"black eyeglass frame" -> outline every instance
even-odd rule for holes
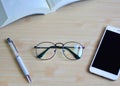
[[[83,50],[85,48],[81,43],[73,41],[71,41],[64,43],[59,42],[55,43],[47,41],[44,42],[41,42],[39,43],[35,46],[33,47],[36,49],[35,54],[36,52],[36,57],[42,60],[48,60],[53,58],[56,53],[57,49],[62,49],[63,54],[67,59],[72,60],[77,60],[81,58],[82,57],[80,57],[70,49],[68,48],[75,48],[70,46],[65,46],[66,44],[71,43],[76,43],[80,45]],[[52,48],[55,48],[54,53],[50,58],[46,59],[41,59],[42,56],[50,49]],[[64,51],[65,49],[69,51],[75,58],[76,59],[71,59],[67,56],[65,55]],[[49,43],[53,44],[53,46],[47,47],[39,47],[40,44],[44,44],[42,43]],[[43,52],[39,54],[37,53],[37,49],[41,49],[39,48],[46,48]],[[63,46],[58,46],[58,45],[62,45]]]

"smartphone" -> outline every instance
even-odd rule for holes
[[[90,72],[98,75],[109,79],[112,80],[117,80],[120,74],[120,28],[118,28],[111,26],[107,26],[100,41],[100,42],[96,51],[94,57],[90,66],[89,69]]]

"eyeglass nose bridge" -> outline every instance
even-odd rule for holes
[[[63,49],[64,44],[60,42],[59,42],[55,44],[55,47],[59,49]]]

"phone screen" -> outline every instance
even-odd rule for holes
[[[106,31],[106,32],[101,43],[97,53],[95,57],[96,57],[94,60],[93,64],[91,65],[94,67],[102,70],[105,71],[109,72],[116,75],[118,74],[120,67],[120,34],[107,30]]]

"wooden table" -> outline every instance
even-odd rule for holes
[[[120,78],[116,81],[111,81],[101,77],[89,73],[88,69],[99,41],[104,29],[107,25],[112,25],[118,27],[120,27],[120,0],[83,0],[83,1],[66,6],[60,9],[53,13],[46,15],[35,15],[23,18],[5,27],[0,29],[0,86],[118,86],[120,85]],[[71,40],[79,42],[85,46],[84,52],[81,59],[76,61],[72,61],[66,60],[59,50],[53,59],[46,61],[42,61],[36,58],[34,54],[34,51],[33,46],[40,42],[46,41],[50,41],[55,43],[58,42],[62,42],[64,43]],[[30,73],[33,82],[29,85],[29,84],[24,76],[17,63],[14,56],[5,40],[9,37],[15,42],[15,43],[24,62]]]

